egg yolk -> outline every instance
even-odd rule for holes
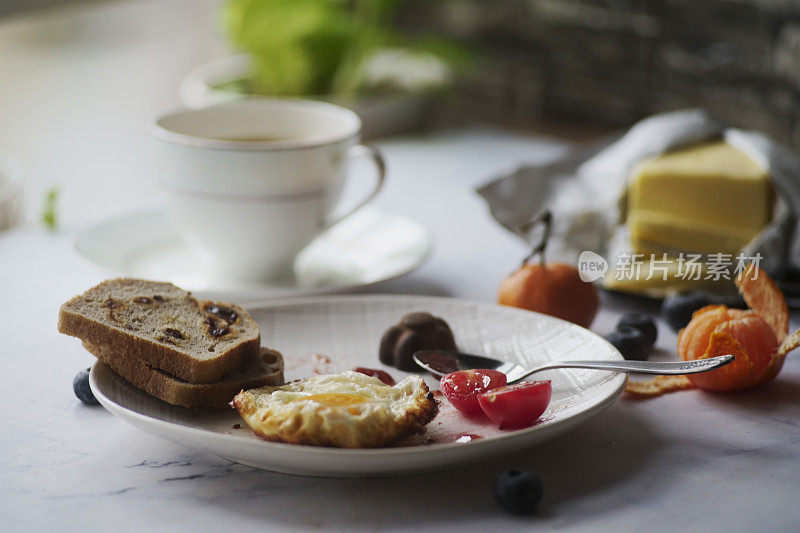
[[[327,393],[323,394],[316,394],[299,398],[291,401],[311,400],[326,406],[333,407],[348,406],[365,402],[366,398],[357,395],[341,393]]]

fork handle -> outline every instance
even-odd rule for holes
[[[521,379],[541,371],[562,368],[578,368],[604,370],[620,372],[666,375],[683,375],[704,372],[718,368],[734,361],[734,355],[723,355],[714,358],[674,362],[624,361],[565,361],[546,364],[532,370],[520,378]]]

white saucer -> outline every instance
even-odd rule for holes
[[[236,462],[268,470],[312,476],[367,477],[403,474],[448,468],[506,454],[549,439],[602,411],[623,392],[627,375],[567,368],[537,375],[537,379],[552,379],[552,402],[538,424],[524,430],[499,430],[491,422],[468,419],[453,409],[443,397],[439,414],[427,427],[426,433],[404,441],[398,446],[376,449],[339,449],[268,442],[256,437],[234,410],[196,411],[169,405],[131,386],[102,363],[95,363],[90,376],[91,387],[101,404],[114,414],[145,431],[180,444],[212,452]],[[417,296],[360,295],[289,299],[246,306],[261,329],[262,343],[284,353],[287,381],[320,373],[334,373],[360,366],[385,369],[399,382],[407,373],[379,364],[377,352],[381,334],[407,312],[425,310],[442,317],[451,325],[460,350],[485,354],[531,367],[555,360],[622,360],[620,353],[604,339],[576,325],[552,317],[505,306],[448,298]],[[425,377],[432,390],[439,390],[438,381],[429,376]]]
[[[301,252],[296,261],[294,271],[281,274],[272,281],[241,283],[211,277],[208,259],[184,241],[163,211],[154,210],[128,215],[98,224],[81,234],[76,241],[75,248],[80,255],[93,264],[118,275],[170,281],[202,298],[229,298],[241,303],[269,298],[338,292],[359,288],[401,276],[420,267],[432,251],[433,241],[430,231],[418,221],[404,215],[371,206],[367,206],[320,236]]]

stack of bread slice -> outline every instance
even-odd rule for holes
[[[168,403],[188,407],[210,407],[225,408],[237,393],[243,389],[283,384],[283,358],[279,352],[261,347],[259,327],[246,311],[235,304],[196,300],[190,293],[169,283],[124,278],[105,281],[63,304],[59,314],[58,328],[60,332],[81,339],[86,349],[131,384]]]

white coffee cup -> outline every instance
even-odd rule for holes
[[[290,270],[296,255],[320,233],[360,208],[375,196],[385,180],[385,163],[376,148],[359,144],[361,121],[353,111],[332,104],[296,99],[248,99],[197,110],[183,110],[162,115],[152,122],[150,132],[160,142],[160,180],[166,195],[168,210],[189,242],[207,251],[212,259],[215,278],[241,281],[262,280],[283,275]],[[348,163],[353,157],[370,157],[377,168],[377,180],[371,192],[344,215],[332,218],[346,181]]]

